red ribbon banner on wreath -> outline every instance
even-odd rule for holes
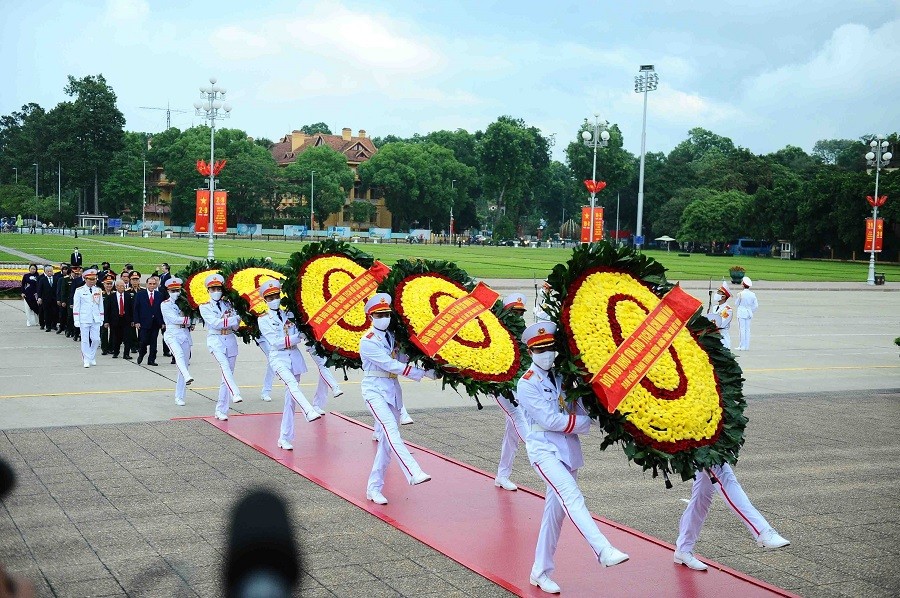
[[[677,284],[646,317],[630,336],[624,340],[592,379],[591,384],[596,394],[607,411],[612,413],[629,392],[644,378],[655,363],[672,344],[677,334],[686,326],[688,321],[703,303],[682,290]]]
[[[585,180],[584,183],[588,191],[593,194],[599,193],[601,191],[606,187],[606,182],[604,181]]]
[[[874,207],[880,207],[884,205],[887,199],[887,195],[881,195],[877,199],[871,196],[867,196],[867,200],[870,205]]]
[[[375,292],[379,283],[385,279],[390,272],[390,268],[382,262],[376,260],[370,268],[355,278],[334,295],[314,314],[310,317],[309,322],[317,341],[321,341],[326,332],[337,323],[355,306],[361,303]]]
[[[424,327],[418,335],[410,335],[410,340],[427,355],[431,358],[469,322],[492,307],[500,295],[480,281],[472,292],[461,298],[454,301],[434,317],[432,321]]]

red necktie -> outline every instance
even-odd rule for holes
[[[154,301],[153,300],[153,293],[151,292],[150,291],[149,296],[150,305],[153,306]]]
[[[120,316],[124,316],[124,299],[122,294],[121,293],[117,296],[119,296],[119,314]]]

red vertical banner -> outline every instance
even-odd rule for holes
[[[214,191],[213,219],[214,233],[227,233],[227,191]]]
[[[581,242],[585,243],[603,240],[604,209],[601,207],[594,207],[594,231],[593,239],[590,239],[591,209],[588,205],[582,208],[581,228]]]
[[[866,228],[864,250],[866,252],[872,252],[873,236],[873,218],[866,218]],[[875,228],[875,252],[882,252],[883,236],[883,230],[884,222],[882,218],[877,218],[877,225]]]
[[[209,217],[210,213],[209,190],[196,190],[196,197],[195,230],[195,233],[209,233]]]

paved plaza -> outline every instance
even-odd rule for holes
[[[172,400],[174,366],[147,367],[99,356],[97,368],[83,369],[75,342],[25,326],[20,301],[0,301],[0,436],[0,454],[18,472],[19,486],[0,506],[0,562],[35,581],[41,596],[218,596],[229,511],[246,489],[264,485],[285,497],[304,555],[303,596],[502,596],[508,592],[204,422],[171,418],[211,415],[218,381],[202,329],[194,333],[194,385],[182,409]],[[900,596],[900,447],[896,430],[900,407],[900,362],[893,338],[900,335],[900,294],[896,286],[868,290],[861,285],[774,285],[756,284],[761,306],[754,324],[751,352],[737,354],[745,373],[750,423],[736,472],[754,504],[793,545],[777,551],[758,550],[743,526],[717,498],[696,550],[702,556],[804,596]],[[671,543],[691,485],[678,482],[671,491],[627,461],[620,450],[599,451],[599,435],[584,438],[586,465],[579,478],[591,511]],[[469,399],[431,382],[405,385],[406,401],[417,423],[402,430],[407,439],[486,471],[495,470],[503,427],[501,411],[491,404],[479,411]],[[268,405],[258,399],[265,361],[254,345],[242,345],[236,374],[245,398],[239,413],[279,411],[281,390]],[[350,373],[345,396],[330,402],[329,408],[369,421],[363,412],[357,373]],[[522,450],[514,467],[513,481],[543,492]],[[529,290],[531,281],[490,281],[499,291]],[[686,288],[699,297],[706,294],[706,284],[688,283]],[[415,488],[395,489],[398,499]]]

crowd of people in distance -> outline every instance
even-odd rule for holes
[[[76,247],[68,264],[62,264],[58,273],[48,264],[40,274],[33,263],[21,283],[28,324],[81,341],[83,367],[96,366],[96,353],[129,359],[137,352],[137,363],[156,367],[158,336],[163,332],[163,352],[178,369],[174,402],[183,406],[186,389],[194,380],[189,371],[193,331],[198,323],[176,304],[184,282],[172,276],[166,262],[146,280],[128,264],[117,275],[107,262],[82,270],[82,258]],[[581,399],[567,402],[562,376],[556,371],[556,327],[540,304],[534,306],[535,323],[526,326],[521,339],[531,361],[511,397],[495,397],[505,416],[505,428],[495,486],[502,491],[517,491],[510,477],[518,446],[524,442],[530,465],[546,484],[545,504],[529,583],[548,593],[561,592],[553,578],[555,554],[563,521],[568,517],[588,543],[598,563],[606,568],[629,560],[629,556],[612,546],[593,520],[577,482],[578,471],[584,464],[579,435],[590,433],[593,424]],[[359,342],[362,370],[361,395],[374,420],[374,437],[378,444],[366,489],[366,499],[382,507],[389,504],[384,492],[385,472],[394,457],[409,484],[414,486],[431,480],[408,450],[400,434],[400,425],[413,423],[405,408],[399,377],[415,380],[440,378],[439,371],[416,368],[398,349],[393,331],[396,324],[390,293],[377,293],[363,305],[372,325]],[[325,416],[325,403],[330,392],[336,397],[343,393],[323,359],[307,349],[317,367],[319,382],[313,402],[306,399],[298,382],[307,371],[302,348],[312,347],[289,312],[283,308],[281,282],[269,278],[257,289],[268,309],[258,317],[260,336],[256,341],[268,361],[261,398],[268,402],[276,375],[285,385],[284,406],[277,445],[280,450],[293,451],[295,410],[299,407],[308,423]],[[673,562],[701,572],[708,567],[692,553],[716,491],[721,494],[731,510],[743,522],[761,548],[779,548],[789,544],[752,505],[728,464],[696,472],[690,501],[682,517]],[[204,280],[211,301],[200,306],[209,351],[222,370],[214,417],[227,422],[231,405],[244,401],[233,375],[239,349],[235,336],[241,318],[223,294],[225,279],[213,273]],[[727,284],[716,291],[706,317],[718,327],[727,348],[732,317]],[[736,312],[741,324],[741,349],[749,350],[750,320],[758,305],[750,279],[744,278]],[[524,321],[525,296],[514,292],[503,299],[504,308]],[[545,284],[544,298],[552,292]]]

